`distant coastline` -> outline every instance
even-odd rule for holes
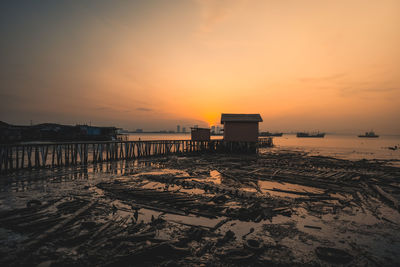
[[[120,133],[127,134],[190,134],[190,132],[183,132],[167,131],[145,131],[141,132],[133,131],[124,131]]]
[[[34,125],[13,125],[0,121],[0,143],[15,143],[22,142],[45,141],[59,141],[63,142],[68,141],[106,141],[117,140],[118,136],[118,128],[114,127],[103,127],[87,125],[65,125],[53,123],[45,123]]]

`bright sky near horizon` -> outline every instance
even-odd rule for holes
[[[306,0],[302,1],[284,0],[224,0],[74,1],[9,1],[0,2],[0,120],[10,123],[21,124],[52,122],[71,124],[90,122],[94,125],[113,125],[130,129],[143,128],[147,130],[175,129],[177,124],[188,127],[195,124],[203,126],[219,123],[221,113],[260,113],[264,120],[260,130],[281,131],[314,130],[333,132],[362,132],[373,129],[379,133],[400,134],[400,0]]]

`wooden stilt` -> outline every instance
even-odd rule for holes
[[[173,154],[215,152],[219,151],[228,152],[257,152],[259,147],[272,145],[272,139],[260,140],[260,143],[238,142],[225,142],[221,140],[200,141],[184,140],[137,141],[97,142],[58,143],[15,145],[0,145],[0,172],[2,173],[12,169],[35,168],[42,168],[50,165],[53,167],[82,164],[95,163],[107,161],[122,160],[129,160],[143,157],[158,156]],[[51,158],[48,163],[49,152],[51,154]]]

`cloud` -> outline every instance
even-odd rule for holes
[[[141,108],[136,108],[137,111],[149,112],[153,111],[153,109],[140,107]]]
[[[317,77],[305,77],[298,79],[302,82],[317,82],[330,81],[337,80],[346,76],[348,74],[344,73],[340,73],[336,74],[327,76]]]
[[[242,0],[196,0],[201,5],[202,9],[202,13],[203,19],[202,23],[200,27],[200,32],[207,33],[212,31],[217,24],[225,19],[229,16],[232,11],[233,7],[235,7],[238,2],[242,2]]]
[[[394,87],[371,87],[363,88],[349,87],[345,87],[340,89],[340,95],[343,97],[347,97],[351,96],[358,95],[375,94],[384,94],[391,93],[396,91],[400,91],[400,88]]]
[[[108,106],[98,106],[100,107],[95,107],[95,110],[107,112],[112,112],[116,113],[117,112],[122,113],[126,113],[131,112],[131,110],[124,108],[116,108]]]
[[[400,88],[390,87],[392,88],[372,88],[362,89],[361,91],[374,93],[375,92],[380,92],[378,93],[387,92],[391,92],[400,90]]]
[[[98,107],[94,109],[98,110],[113,110],[111,108],[105,107]]]

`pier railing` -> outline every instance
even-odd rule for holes
[[[28,168],[36,168],[66,166],[82,164],[95,163],[117,160],[130,160],[152,156],[159,156],[173,154],[179,154],[205,152],[256,152],[259,147],[272,146],[272,138],[264,138],[257,142],[226,142],[222,140],[199,141],[185,140],[136,141],[114,141],[92,142],[68,142],[54,143],[50,142],[42,143],[14,144],[10,144],[0,145],[0,174],[8,171]]]

